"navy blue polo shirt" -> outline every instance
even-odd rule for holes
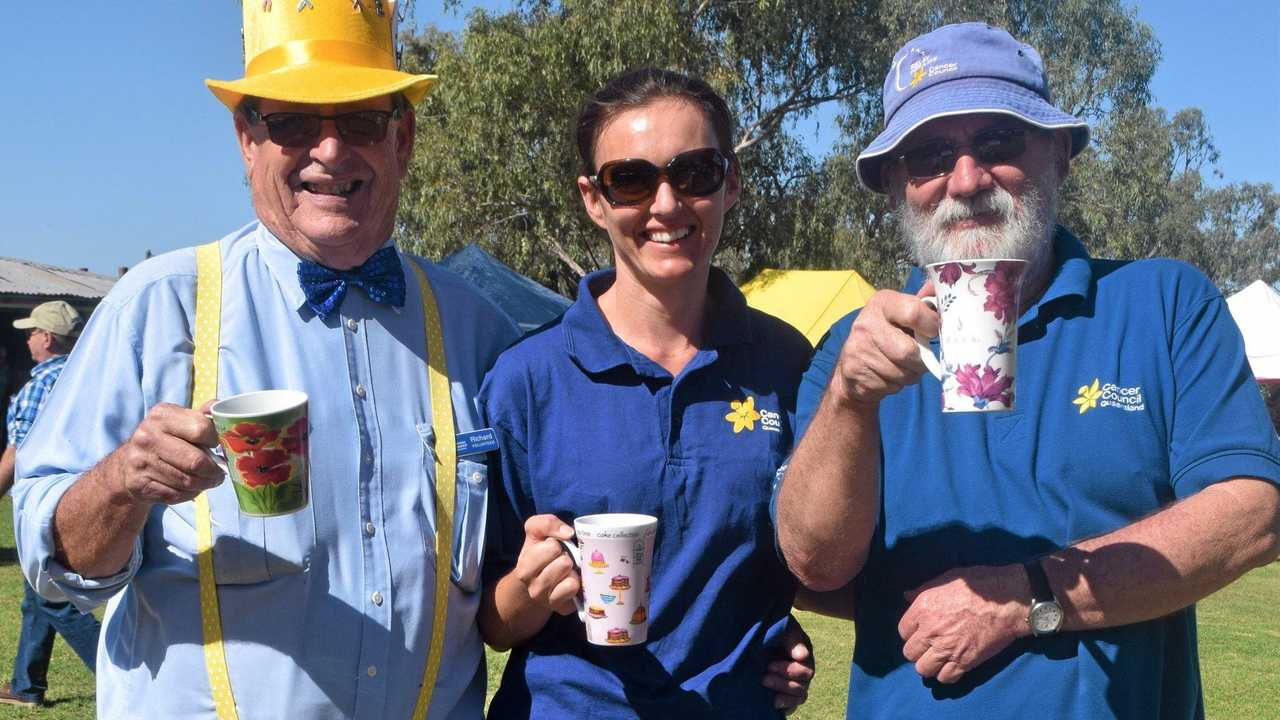
[[[930,376],[881,402],[882,508],[868,560],[856,583],[856,642],[848,701],[849,718],[1201,718],[1203,711],[1193,607],[1156,620],[1116,628],[1022,639],[951,686],[922,679],[903,657],[897,625],[907,606],[903,593],[954,567],[1014,563],[1123,526],[1216,482],[1240,475],[1280,482],[1280,448],[1247,363],[1241,337],[1219,292],[1202,274],[1183,263],[1163,259],[1123,262],[1090,259],[1078,239],[1060,227],[1055,239],[1057,270],[1044,296],[1020,318],[1014,412],[941,414],[939,382]],[[836,323],[820,344],[800,390],[797,421],[802,433],[811,419],[854,318],[850,314]],[[913,293],[922,283],[917,271],[905,289]]]
[[[630,648],[588,645],[580,619],[555,615],[537,635],[512,652],[489,714],[490,718],[778,718],[771,691],[761,685],[772,645],[786,625],[795,583],[775,551],[768,506],[773,475],[791,446],[796,389],[812,349],[801,334],[781,321],[750,308],[725,274],[713,268],[709,281],[709,336],[690,363],[675,377],[624,343],[609,328],[595,300],[615,279],[612,269],[595,273],[583,279],[577,301],[556,321],[518,342],[499,358],[481,390],[481,402],[501,441],[501,488],[495,487],[493,520],[501,536],[490,549],[486,575],[488,583],[512,570],[523,542],[523,520],[549,512],[568,522],[581,515],[608,512],[642,513],[657,516],[648,643]]]

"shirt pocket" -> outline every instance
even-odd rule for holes
[[[229,477],[210,494],[210,505],[213,515],[214,555],[214,569],[217,585],[238,585],[259,583],[308,571],[316,544],[316,535],[313,511],[314,505],[310,498],[306,507],[292,514],[265,518],[248,516],[241,513]]]
[[[486,464],[459,458],[456,464],[452,543],[451,581],[463,592],[476,592],[480,587],[486,525],[488,490],[488,469]],[[420,422],[416,427],[423,445],[422,460],[422,492],[423,512],[419,513],[422,540],[429,556],[434,558],[436,516],[435,499],[435,436],[432,424]]]

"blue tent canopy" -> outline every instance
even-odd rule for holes
[[[526,333],[561,315],[570,305],[571,301],[515,271],[472,243],[445,258],[440,264],[467,279],[518,324],[522,333]]]

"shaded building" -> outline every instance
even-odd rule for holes
[[[69,269],[16,258],[0,257],[0,449],[7,445],[6,431],[2,422],[11,396],[28,379],[32,364],[24,332],[13,328],[13,320],[29,316],[35,305],[54,300],[63,300],[70,304],[86,319],[113,285],[115,278],[79,269]]]

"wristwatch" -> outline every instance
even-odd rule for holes
[[[1034,636],[1041,637],[1056,634],[1062,627],[1064,615],[1061,605],[1054,596],[1039,558],[1034,558],[1023,563],[1029,582],[1032,599],[1027,621]]]

